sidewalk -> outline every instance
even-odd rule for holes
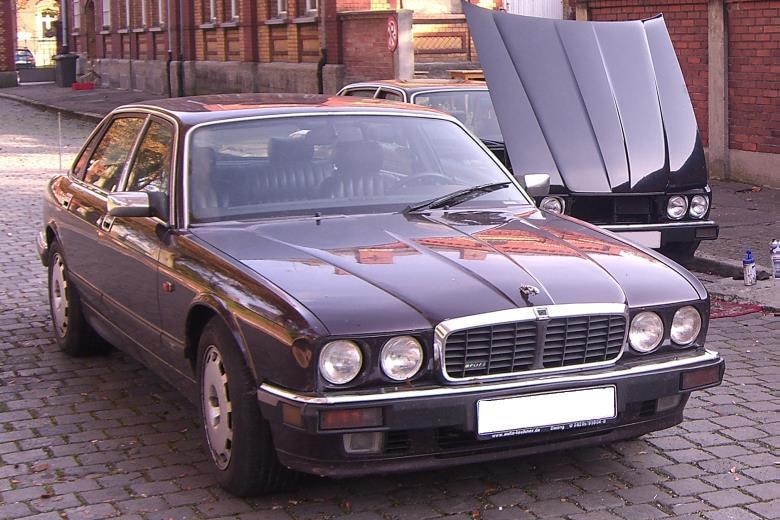
[[[776,288],[771,279],[759,282],[756,286],[745,287],[742,280],[733,280],[733,276],[741,276],[742,268],[741,261],[746,249],[752,249],[759,270],[769,274],[769,244],[772,239],[780,239],[780,190],[765,188],[755,191],[753,186],[738,183],[713,180],[711,184],[713,191],[711,218],[720,224],[720,236],[718,240],[702,242],[694,260],[686,265],[690,270],[708,274],[700,277],[712,294],[725,299],[746,301],[758,304],[769,310],[780,311],[780,282]],[[38,107],[45,110],[59,111],[64,115],[92,121],[96,123],[117,106],[159,98],[152,94],[114,89],[100,89],[81,91],[74,91],[48,84],[30,84],[12,88],[0,89],[0,96]]]

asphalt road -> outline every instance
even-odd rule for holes
[[[684,424],[631,442],[447,470],[343,480],[305,478],[296,492],[247,500],[236,499],[222,492],[210,475],[199,437],[196,409],[148,370],[118,351],[98,358],[70,359],[59,352],[54,342],[46,302],[45,273],[37,258],[32,240],[40,225],[40,196],[46,180],[58,170],[57,117],[0,98],[0,189],[5,203],[0,214],[0,494],[0,519],[33,518],[37,520],[108,518],[140,519],[253,518],[268,520],[342,517],[355,520],[450,518],[472,520],[558,518],[577,520],[650,520],[660,518],[754,519],[780,516],[780,319],[759,313],[712,321],[708,346],[721,352],[727,360],[726,380],[721,387],[698,393],[689,403]],[[64,164],[68,164],[91,129],[88,123],[62,120]]]

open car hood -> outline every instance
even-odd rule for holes
[[[706,163],[690,98],[663,17],[627,22],[585,22],[527,17],[483,9],[464,2],[463,7],[480,59],[515,174],[550,173],[552,186],[561,186],[574,193],[593,193],[658,192],[704,186],[707,181]]]

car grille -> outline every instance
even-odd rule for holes
[[[565,317],[536,321],[522,321],[474,327],[453,332],[446,337],[444,345],[444,358],[446,374],[451,378],[458,379],[516,373],[530,370],[553,369],[615,360],[620,355],[625,336],[626,318],[622,315],[590,315]]]
[[[654,203],[654,198],[650,196],[609,196],[579,196],[571,196],[568,201],[570,208],[568,212],[573,217],[599,225],[610,224],[645,224],[657,221],[657,209]]]

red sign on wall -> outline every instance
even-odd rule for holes
[[[393,16],[389,16],[387,20],[387,45],[388,51],[392,53],[397,49],[398,43],[398,26],[396,18]]]

